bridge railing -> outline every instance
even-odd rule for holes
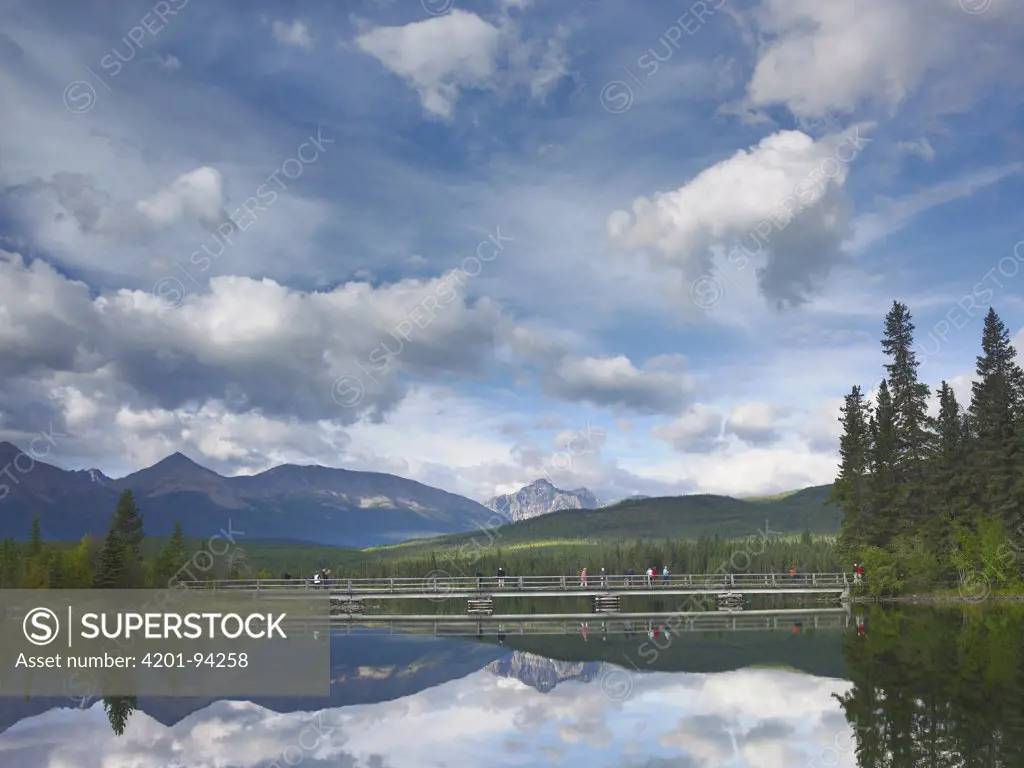
[[[662,576],[650,577],[643,575],[590,575],[584,580],[579,575],[563,576],[495,576],[475,577],[436,575],[409,577],[355,579],[335,578],[322,579],[318,582],[311,579],[231,579],[179,582],[179,586],[187,589],[268,591],[325,589],[353,595],[412,594],[432,593],[443,594],[503,593],[549,591],[553,592],[568,591],[591,592],[599,590],[624,593],[634,590],[660,589],[731,590],[842,588],[849,584],[846,573],[816,573],[791,575],[786,573],[753,574],[738,573],[734,574],[669,574],[668,579]]]

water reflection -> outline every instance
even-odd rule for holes
[[[0,764],[31,768],[167,768],[266,768],[290,765],[350,767],[579,764],[598,766],[886,766],[1023,765],[1024,667],[1020,650],[1024,621],[1018,610],[962,611],[866,611],[838,629],[782,626],[774,631],[660,634],[656,657],[641,651],[656,630],[643,623],[630,633],[600,633],[602,621],[589,622],[589,632],[547,636],[502,632],[463,639],[367,635],[337,636],[331,699],[250,701],[140,700],[121,737],[114,736],[102,703],[76,710],[6,713],[12,725],[0,737]]]
[[[351,766],[468,766],[484,762],[491,766],[552,764],[621,765],[688,759],[688,765],[805,765],[821,752],[820,744],[849,743],[848,727],[831,697],[848,689],[848,683],[773,670],[751,670],[713,675],[654,673],[640,677],[626,701],[611,701],[600,684],[599,670],[567,666],[551,671],[547,659],[522,654],[507,662],[393,701],[299,714],[280,714],[249,703],[219,701],[168,727],[141,711],[134,714],[121,738],[113,736],[99,707],[84,711],[53,713],[21,722],[4,734],[6,754],[0,757],[17,766],[151,767],[164,766],[263,768],[274,765]],[[541,684],[541,691],[518,678],[522,673]]]
[[[1018,606],[995,610],[929,610],[871,611],[865,618],[864,629],[846,638],[844,652],[849,668],[850,689],[837,697],[846,718],[861,733],[857,752],[862,766],[1024,766],[1024,612]]]

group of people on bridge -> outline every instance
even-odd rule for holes
[[[655,565],[650,565],[645,572],[645,583],[647,587],[653,586],[659,574],[659,568]],[[629,587],[633,585],[633,580],[635,577],[635,571],[631,568],[626,571],[623,580],[623,586]],[[580,577],[580,587],[584,589],[588,587],[588,572],[586,566],[581,570]],[[599,583],[602,588],[608,587],[608,577],[604,568],[602,566],[599,576]],[[670,573],[668,566],[664,565],[660,571],[663,583],[668,584]]]

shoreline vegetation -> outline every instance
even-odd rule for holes
[[[859,604],[925,604],[980,605],[984,603],[1013,602],[1024,602],[1024,593],[987,595],[980,598],[973,598],[957,594],[951,594],[940,592],[933,593],[893,595],[877,597],[865,596],[851,596],[849,602]]]

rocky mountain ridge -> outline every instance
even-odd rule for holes
[[[533,518],[553,512],[568,509],[595,509],[601,506],[601,502],[592,492],[585,488],[569,491],[557,488],[546,479],[540,479],[512,494],[507,494],[496,496],[484,502],[484,506],[516,522]]]

